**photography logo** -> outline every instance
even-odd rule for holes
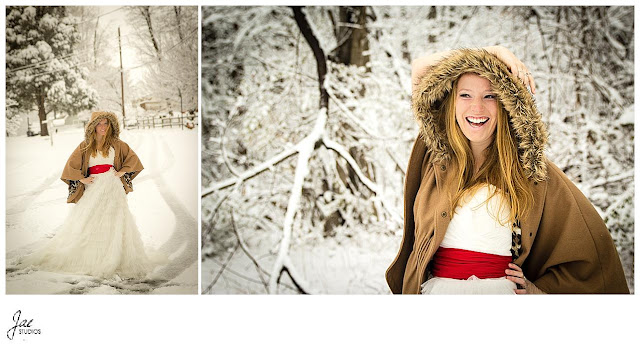
[[[21,310],[18,310],[13,316],[13,325],[7,332],[7,336],[9,340],[13,340],[16,334],[21,335],[37,335],[41,334],[41,329],[34,328],[34,319],[21,319]]]

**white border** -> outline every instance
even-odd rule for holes
[[[551,348],[635,348],[638,344],[637,324],[639,312],[637,296],[523,296],[503,297],[481,296],[470,297],[370,296],[138,296],[127,295],[123,296],[27,296],[5,295],[5,278],[0,280],[0,347],[10,346],[29,348],[62,347],[73,349],[83,347],[111,348],[190,347],[239,348],[276,346],[283,349],[372,348],[477,348],[530,349],[547,345]],[[11,318],[17,309],[22,310],[24,317],[33,318],[33,326],[42,329],[42,334],[8,340],[5,335],[11,324]],[[266,5],[313,4],[308,2],[268,1],[181,1],[180,5]],[[1,196],[5,195],[5,125],[3,117],[0,127],[2,149]],[[562,5],[590,5],[601,4],[634,6],[634,1],[597,2],[563,1]],[[106,1],[103,5],[143,5],[151,1]],[[7,5],[49,5],[50,1],[9,1]],[[392,5],[443,5],[443,2],[403,1]],[[492,2],[470,3],[466,1],[448,1],[445,5],[497,5]],[[1,104],[5,106],[5,65],[3,60],[0,71],[3,78]],[[57,1],[66,5],[90,5],[89,1]],[[523,2],[532,5],[559,5],[554,1]],[[379,1],[352,1],[351,4],[391,4]],[[4,230],[6,219],[5,200],[0,207]],[[175,5],[178,1],[154,1],[153,5]],[[635,29],[640,23],[640,10],[635,8]],[[2,53],[5,45],[5,30],[0,35]],[[342,5],[342,1],[326,1],[323,5]],[[639,156],[636,151],[635,159],[637,179]],[[0,250],[4,252],[5,238],[0,241]],[[202,112],[202,99],[199,91],[199,111]],[[5,18],[3,14],[0,25],[4,29]],[[512,5],[504,0],[499,5]],[[634,217],[638,218],[637,203]],[[636,101],[640,97],[636,88]],[[5,268],[4,258],[0,267]]]

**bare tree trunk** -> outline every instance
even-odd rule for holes
[[[301,7],[296,6],[292,8],[296,22],[301,32],[310,46],[314,54],[316,60],[319,80],[320,100],[320,108],[327,108],[327,114],[328,112],[328,104],[329,96],[324,86],[324,82],[327,71],[326,56],[312,30],[306,18],[306,15],[301,11]]]
[[[140,6],[138,8],[147,25],[147,29],[148,29],[151,41],[157,56],[158,60],[162,60],[162,52],[154,32],[153,28],[151,15],[150,6]]]
[[[427,16],[427,19],[431,20],[435,20],[437,17],[437,10],[436,6],[431,6],[429,12]],[[436,36],[432,34],[429,34],[428,37],[428,42],[431,43],[435,43],[436,41]]]
[[[177,25],[179,38],[181,42],[183,39],[183,34],[181,24],[181,7],[179,6],[174,6],[174,10],[176,18]]]
[[[99,21],[99,17],[96,21],[95,29],[94,32],[93,49],[94,63],[93,61],[94,69],[97,69],[97,65],[98,47],[98,42],[97,44]]]
[[[335,24],[337,27],[335,31],[336,37],[338,44],[336,57],[338,62],[345,64],[352,64],[358,66],[365,66],[369,61],[369,57],[362,54],[369,49],[366,25],[366,7],[362,6],[341,6],[339,9],[339,22]]]
[[[40,124],[41,131],[40,134],[42,136],[48,136],[48,125],[42,122],[46,121],[45,99],[45,95],[44,88],[40,88],[40,90],[38,94],[37,93],[38,113]]]

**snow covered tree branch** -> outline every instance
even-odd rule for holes
[[[377,195],[377,199],[380,200],[385,208],[391,216],[397,223],[402,224],[403,220],[401,215],[395,211],[393,206],[388,203],[382,196],[382,192],[378,185],[365,176],[355,160],[351,156],[346,149],[336,142],[324,136],[322,139],[323,144],[329,149],[331,149],[338,153],[342,158],[346,160],[351,167],[355,172],[362,183],[373,192]]]
[[[203,198],[219,190],[227,188],[234,185],[239,182],[245,181],[256,176],[265,171],[268,170],[275,165],[292,156],[299,152],[301,145],[299,144],[292,148],[284,151],[255,167],[240,174],[240,176],[216,183],[202,191],[201,197]]]
[[[302,188],[305,178],[309,172],[308,163],[312,153],[316,147],[316,145],[322,138],[327,119],[327,110],[323,107],[318,113],[317,119],[312,132],[301,142],[298,145],[298,160],[295,173],[294,182],[292,186],[284,221],[282,237],[277,257],[272,269],[271,277],[269,283],[269,293],[275,293],[277,288],[277,281],[283,269],[288,262],[287,269],[291,275],[293,271],[293,267],[288,258],[288,253],[291,240],[294,218],[297,212],[302,192]],[[299,281],[303,286],[305,282]],[[292,274],[291,278],[296,278]]]

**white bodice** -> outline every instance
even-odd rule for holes
[[[91,167],[97,165],[105,164],[109,164],[113,165],[114,163],[115,154],[115,150],[112,146],[109,150],[109,152],[108,157],[104,157],[100,151],[97,152],[96,157],[90,156],[89,163],[89,167]]]
[[[511,257],[512,231],[512,226],[509,221],[510,205],[506,202],[499,215],[506,224],[501,226],[497,218],[500,201],[504,196],[497,194],[487,201],[490,192],[489,185],[492,191],[496,188],[491,184],[478,189],[471,198],[467,197],[460,201],[448,227],[444,238],[440,246],[447,248],[456,248]]]

